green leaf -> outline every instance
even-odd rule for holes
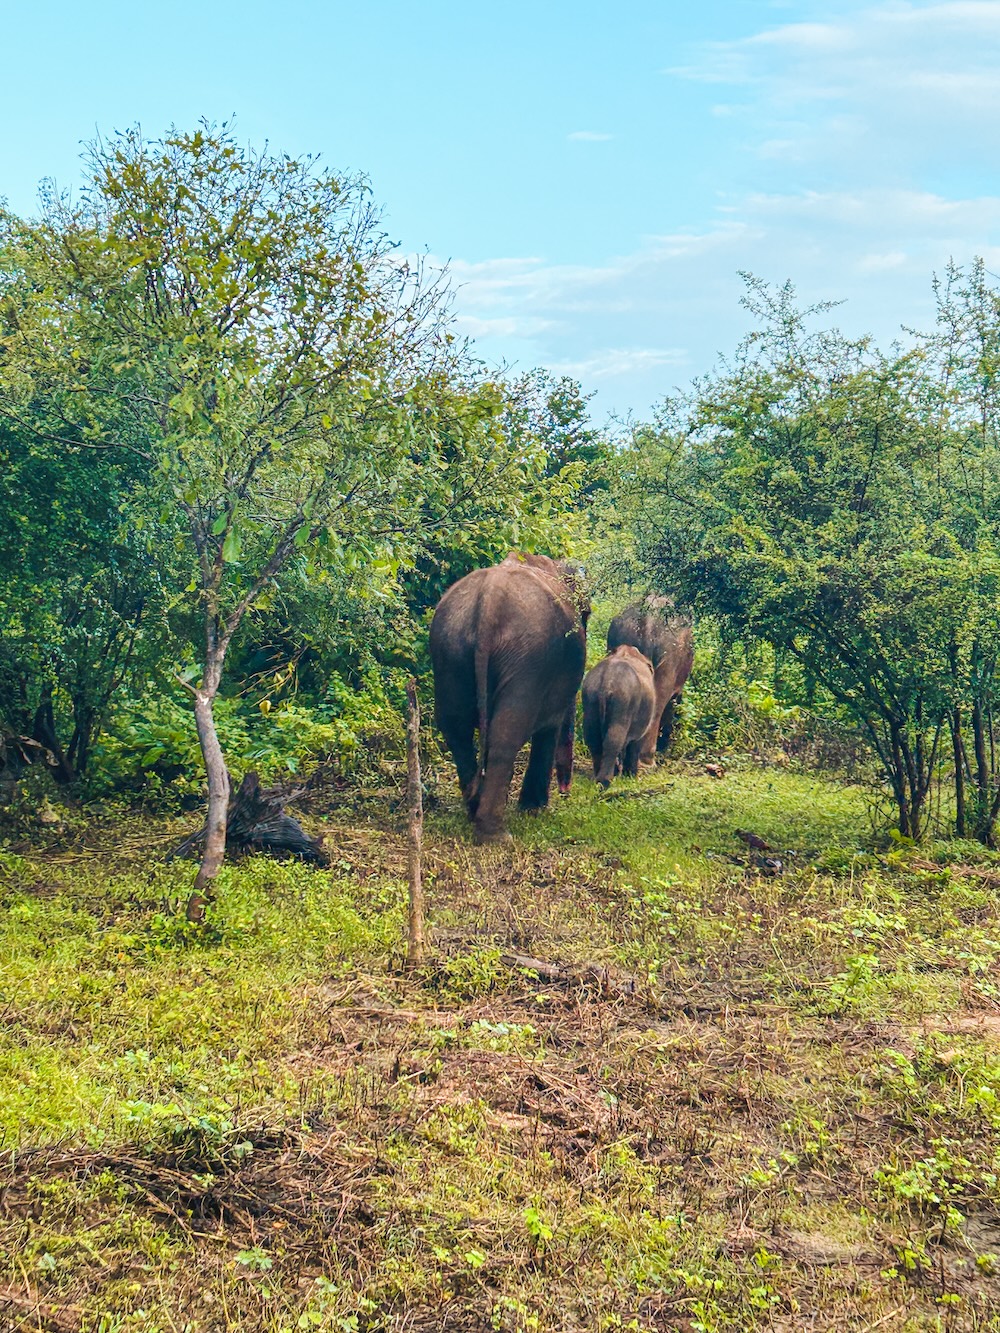
[[[231,563],[239,559],[242,549],[242,540],[238,528],[234,525],[227,532],[223,546],[222,557],[224,562]]]

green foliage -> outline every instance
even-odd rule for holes
[[[449,332],[444,284],[393,252],[363,180],[336,176],[313,159],[297,160],[240,145],[229,125],[152,140],[131,129],[90,146],[87,185],[74,202],[48,191],[37,221],[0,214],[0,458],[5,476],[0,534],[16,557],[0,577],[0,726],[37,737],[52,749],[67,780],[86,770],[91,744],[116,706],[111,740],[101,750],[114,776],[124,755],[189,772],[189,748],[161,707],[146,708],[181,668],[211,707],[229,660],[237,692],[255,689],[281,707],[258,759],[264,767],[291,767],[322,751],[348,752],[360,733],[330,697],[333,676],[381,705],[374,679],[420,660],[423,613],[454,578],[519,546],[562,551],[573,534],[583,459],[568,456],[590,447],[583,400],[571,381],[503,383],[488,377]],[[236,724],[223,705],[219,726],[232,734]],[[547,392],[562,404],[538,409]]]
[[[539,1207],[535,1205],[531,1205],[523,1210],[522,1216],[526,1232],[530,1240],[532,1249],[536,1252],[543,1252],[553,1239],[554,1232],[552,1228],[546,1221]]]
[[[402,744],[400,711],[376,679],[367,689],[352,690],[335,677],[327,681],[322,699],[311,707],[296,693],[279,700],[220,697],[214,710],[218,734],[234,774],[255,769],[265,781],[277,781],[328,763],[340,774],[358,775],[381,749],[398,752]],[[99,772],[88,788],[93,795],[121,790],[141,793],[146,800],[159,796],[174,801],[202,792],[204,778],[200,747],[191,723],[189,708],[170,695],[148,695],[142,699],[122,698],[95,754]]]
[[[594,428],[589,417],[588,402],[594,395],[584,393],[579,383],[568,376],[552,377],[543,371],[536,371],[521,381],[522,410],[528,414],[530,433],[539,440],[547,458],[546,474],[554,478],[572,468],[579,470],[581,477],[581,497],[586,500],[607,489],[613,448],[606,434]]]
[[[698,626],[694,668],[678,711],[672,747],[675,754],[693,751],[704,753],[750,752],[778,763],[791,763],[854,775],[869,766],[862,738],[844,711],[828,698],[817,707],[816,691],[807,689],[800,663],[767,643],[722,641],[709,620]]]
[[[984,750],[985,715],[991,712],[1000,571],[996,484],[1000,471],[992,379],[980,383],[973,372],[985,354],[969,331],[983,325],[985,338],[1000,338],[1000,300],[986,286],[980,265],[966,281],[953,271],[939,294],[942,331],[908,355],[881,356],[869,343],[811,329],[816,311],[798,311],[790,287],[775,291],[751,279],[745,304],[760,324],[722,373],[697,385],[691,397],[668,404],[654,426],[639,428],[621,467],[622,485],[634,501],[622,516],[636,532],[631,554],[654,584],[667,587],[719,625],[725,638],[765,644],[798,669],[789,701],[829,711],[831,703],[865,732],[890,785],[902,835],[919,837],[930,819],[930,792],[942,763],[955,763],[959,833],[964,831],[971,750],[976,750],[975,829],[988,840],[999,807]]]
[[[491,948],[479,948],[444,959],[434,979],[436,984],[447,997],[454,1000],[465,1000],[487,994],[495,988],[501,971],[499,950]]]
[[[87,771],[94,741],[124,680],[141,681],[169,645],[163,568],[150,563],[147,543],[123,514],[140,474],[132,455],[69,449],[19,424],[0,423],[0,546],[5,552],[0,579],[0,730],[34,737],[51,751],[54,772],[65,783]]]

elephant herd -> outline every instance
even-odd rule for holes
[[[519,798],[521,810],[538,811],[547,806],[553,766],[561,794],[568,793],[572,775],[577,693],[582,684],[585,741],[592,756],[596,781],[605,787],[619,771],[633,777],[669,740],[675,706],[693,663],[693,642],[690,621],[673,613],[671,599],[651,596],[629,607],[613,620],[608,635],[608,654],[584,677],[589,604],[581,571],[565,561],[514,552],[496,566],[471,572],[447,590],[435,611],[430,630],[437,724],[453,757],[467,810],[479,843],[506,840],[505,808],[518,754],[530,740],[529,759]]]

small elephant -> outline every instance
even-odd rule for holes
[[[471,572],[448,589],[437,606],[430,629],[430,650],[434,674],[436,722],[454,758],[469,817],[474,821],[477,843],[507,839],[504,818],[508,793],[518,753],[530,739],[531,751],[520,797],[521,809],[536,811],[547,806],[554,763],[560,791],[567,794],[571,780],[576,696],[584,672],[589,604],[579,585],[579,573],[568,564],[541,556],[512,553],[497,566]],[[474,738],[479,729],[479,755]]]
[[[582,688],[584,737],[593,759],[595,779],[605,790],[619,770],[629,777],[637,776],[642,741],[649,729],[655,708],[654,669],[648,658],[631,645],[621,645],[594,666],[584,679]]]
[[[673,727],[676,706],[692,668],[694,657],[693,634],[690,617],[675,612],[673,598],[651,595],[628,607],[611,622],[607,638],[609,652],[624,644],[632,645],[648,658],[653,665],[656,700],[653,717],[641,747],[640,761],[652,764],[656,751],[663,752],[668,748]]]

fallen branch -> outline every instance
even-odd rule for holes
[[[44,1318],[50,1327],[69,1330],[79,1328],[79,1319],[83,1312],[83,1307],[73,1304],[59,1304],[46,1300],[34,1291],[24,1296],[9,1286],[2,1286],[0,1290],[0,1311],[5,1306],[25,1308],[34,1319],[40,1321]]]
[[[974,878],[990,881],[1000,879],[1000,866],[996,865],[943,864],[920,858],[912,858],[900,863],[906,869],[939,874],[947,872],[953,877],[964,878]]]
[[[649,1008],[664,1013],[679,1012],[691,1017],[715,1016],[726,1011],[728,1006],[698,1006],[688,997],[663,995],[654,997],[635,976],[614,977],[607,968],[595,963],[559,965],[523,954],[505,953],[499,958],[502,964],[512,969],[534,973],[539,980],[560,985],[597,988],[605,999],[642,998]]]
[[[606,967],[592,963],[568,965],[558,965],[523,954],[502,954],[500,960],[505,966],[518,970],[533,972],[542,980],[564,985],[587,986],[596,986],[605,997],[635,996],[637,988],[636,978],[629,977],[621,981],[614,979]]]

